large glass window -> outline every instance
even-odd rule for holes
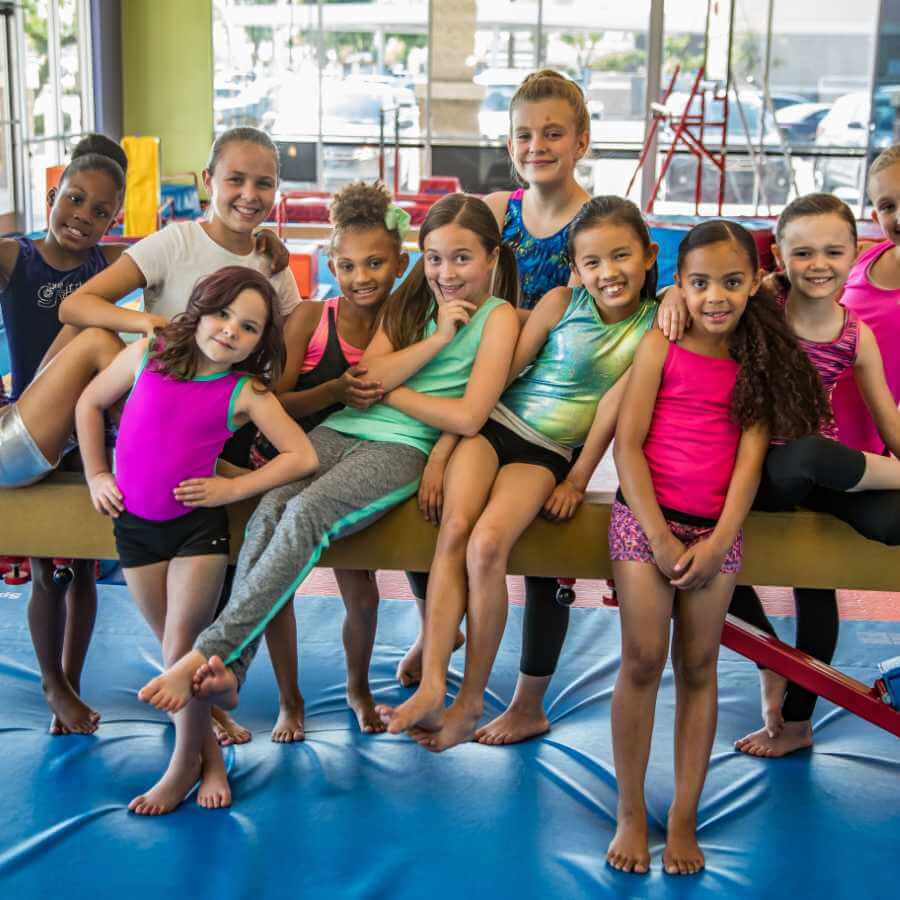
[[[26,218],[31,229],[40,229],[46,226],[47,171],[64,160],[70,145],[92,127],[89,80],[84,60],[88,59],[87,0],[21,0],[22,53],[20,68],[24,104],[24,130],[25,166],[27,178]]]
[[[281,145],[286,185],[332,190],[351,179],[381,177],[401,191],[415,191],[422,174],[457,175],[466,189],[481,192],[513,186],[505,145],[509,126],[508,102],[525,74],[541,66],[553,67],[582,85],[591,113],[592,148],[576,175],[591,192],[625,192],[644,139],[651,0],[430,0],[214,0],[215,116],[217,130],[245,122],[266,127]],[[725,101],[725,68],[717,82],[704,84],[694,102],[705,105],[707,122],[722,121],[727,104],[725,211],[733,213],[777,212],[795,193],[823,187],[851,197],[857,192],[872,118],[872,144],[877,148],[892,133],[900,78],[886,63],[872,114],[867,101],[879,0],[859,0],[852,10],[838,0],[722,1],[713,8],[719,22],[716,57],[724,67],[731,32],[730,90]],[[710,6],[709,0],[669,0],[665,5],[661,84],[665,90],[679,66],[668,102],[670,121],[659,128],[661,163],[705,55]],[[692,212],[698,173],[697,160],[680,148],[661,182],[657,211]],[[701,213],[715,212],[719,179],[709,163],[699,166]],[[703,136],[712,149],[721,147],[723,134],[710,126]],[[630,194],[638,199],[640,178]]]

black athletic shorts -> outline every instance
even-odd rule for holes
[[[513,463],[527,464],[541,466],[549,470],[554,475],[557,485],[566,479],[572,463],[566,460],[562,455],[529,442],[504,425],[489,418],[479,433],[491,444],[497,455],[501,466]]]
[[[182,557],[205,555],[229,555],[229,527],[227,514],[224,507],[209,508],[197,508],[185,515],[172,520],[160,521],[148,520],[124,511],[113,521],[116,546],[122,568],[134,568]]]

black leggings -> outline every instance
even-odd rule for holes
[[[865,457],[861,452],[820,436],[809,436],[771,449],[767,455],[761,484],[753,508],[772,511],[790,509],[799,504],[810,509],[831,514],[850,525],[864,537],[893,546],[900,545],[900,491],[866,491],[846,493],[861,480],[865,467]],[[826,663],[830,663],[837,641],[839,622],[836,595],[832,589],[794,588],[796,614],[796,647]],[[761,603],[752,586],[737,586],[728,612],[774,636],[775,632],[764,611]],[[816,699],[815,695],[789,681],[783,707],[785,721],[805,721],[811,718]]]
[[[556,603],[555,599],[558,586],[556,578],[525,576],[526,605],[525,609],[520,670],[523,674],[538,677],[549,677],[554,673],[563,645],[569,623],[569,609]],[[428,579],[427,573],[407,572],[407,578],[414,595],[420,599],[425,599]]]

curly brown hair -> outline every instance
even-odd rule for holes
[[[402,238],[397,230],[388,230],[385,223],[385,217],[392,201],[391,195],[382,183],[378,182],[371,184],[362,181],[350,183],[335,194],[330,205],[329,218],[333,228],[330,249],[334,252],[336,242],[343,231],[354,229],[364,230],[382,227],[394,240],[399,253],[402,249]]]
[[[821,426],[832,419],[832,411],[818,374],[787,322],[782,309],[768,290],[761,287],[749,299],[745,310],[729,339],[729,354],[741,366],[732,397],[731,416],[743,428],[763,423],[773,436],[784,439],[794,439],[818,432]],[[683,274],[688,254],[699,248],[719,243],[731,243],[745,253],[754,273],[759,269],[758,251],[752,235],[739,224],[726,220],[709,220],[690,230],[679,247],[677,265],[678,272]]]
[[[267,389],[279,379],[286,360],[286,352],[282,334],[283,322],[276,292],[269,279],[255,270],[241,266],[230,266],[221,269],[199,280],[192,289],[185,312],[176,316],[155,336],[150,355],[157,367],[176,379],[189,380],[195,377],[200,359],[200,351],[195,336],[200,319],[229,307],[244,290],[253,290],[261,296],[267,306],[267,319],[256,348],[240,365],[240,371],[253,376]]]

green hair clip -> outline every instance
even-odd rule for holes
[[[384,220],[385,227],[390,231],[396,231],[402,243],[405,238],[410,226],[411,220],[410,214],[392,202],[387,209]]]

